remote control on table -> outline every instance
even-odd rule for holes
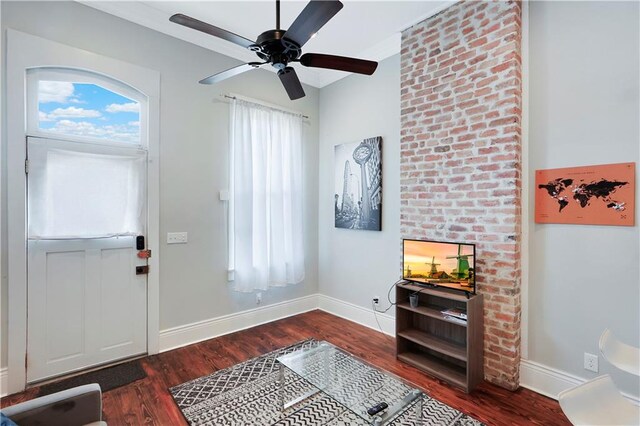
[[[388,404],[384,402],[375,405],[371,407],[367,410],[367,413],[371,416],[373,416],[384,410],[388,408]]]

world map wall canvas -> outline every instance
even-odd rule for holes
[[[543,223],[610,225],[634,226],[635,210],[635,163],[614,164],[543,170],[537,170],[535,180],[535,223]]]

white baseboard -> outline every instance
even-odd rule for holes
[[[520,384],[521,386],[548,397],[557,400],[559,392],[572,388],[589,380],[529,360],[522,359],[520,363]],[[640,398],[624,393],[622,394],[636,405],[640,405]]]
[[[319,309],[365,326],[378,331],[382,328],[382,332],[395,338],[395,318],[389,314],[376,313],[374,318],[374,311],[370,308],[366,308],[325,295],[319,294],[318,297],[319,302],[318,305]],[[376,322],[376,318],[380,325]]]
[[[160,352],[166,351],[217,337],[316,309],[320,309],[333,314],[373,329],[379,331],[373,311],[351,303],[320,294],[314,294],[303,297],[249,310],[167,329],[160,332]],[[384,333],[393,336],[395,335],[395,318],[389,315],[377,313],[377,318]]]
[[[558,394],[562,391],[583,383],[585,379],[566,373],[532,361],[523,359],[520,363],[520,384],[521,386],[546,396],[557,400]]]
[[[160,332],[160,352],[171,350],[245,329],[316,309],[322,310],[373,329],[379,331],[373,311],[360,306],[324,295],[315,294],[245,311],[167,329]],[[393,336],[395,335],[395,319],[391,315],[376,313],[377,318],[384,333]]]
[[[282,302],[198,322],[167,329],[160,332],[160,352],[166,351],[231,333],[291,316],[317,309],[318,305],[318,294],[307,296]]]
[[[0,397],[5,397],[8,393],[8,368],[4,367],[0,369]]]

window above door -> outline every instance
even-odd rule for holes
[[[146,147],[146,133],[142,130],[146,124],[147,113],[146,108],[147,103],[145,97],[133,88],[110,78],[94,73],[80,70],[56,68],[40,68],[28,70],[28,131],[31,136],[43,136],[83,142],[132,145]]]

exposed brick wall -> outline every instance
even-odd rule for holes
[[[401,66],[401,232],[404,238],[422,238],[476,243],[477,289],[485,298],[485,379],[509,389],[517,388],[519,381],[521,303],[520,299],[521,171],[521,4],[511,1],[471,1],[465,0],[404,31],[402,39]]]

